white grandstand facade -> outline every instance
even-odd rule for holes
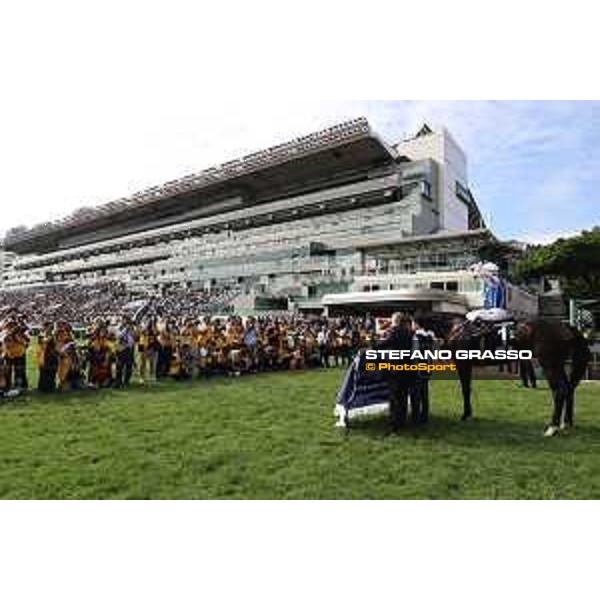
[[[5,290],[118,281],[141,293],[156,294],[175,288],[206,290],[229,289],[236,309],[252,311],[260,307],[320,311],[325,307],[324,299],[354,292],[417,290],[414,274],[422,274],[418,284],[440,292],[439,273],[457,273],[442,289],[450,295],[465,288],[470,294],[478,291],[467,268],[477,260],[477,249],[491,238],[468,186],[466,155],[445,129],[433,130],[425,125],[416,136],[392,146],[382,140],[364,119],[358,119],[160,186],[95,209],[82,209],[63,221],[9,231],[3,244],[2,281]],[[440,304],[428,299],[428,308],[460,312],[456,303]],[[402,298],[396,294],[393,304],[401,303]]]

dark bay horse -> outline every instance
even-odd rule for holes
[[[550,387],[554,403],[554,409],[551,420],[545,431],[546,436],[556,436],[561,428],[565,429],[574,426],[575,391],[584,376],[592,355],[586,340],[578,330],[561,322],[540,319],[517,325],[515,339],[513,345],[515,349],[532,351],[539,364]],[[443,348],[453,351],[479,349],[484,345],[484,335],[478,327],[467,321],[452,327]],[[472,389],[473,367],[477,365],[487,366],[498,363],[457,360],[456,365],[461,385],[464,405],[462,418],[464,422],[473,416],[471,397]],[[571,362],[571,368],[567,371],[566,365]]]

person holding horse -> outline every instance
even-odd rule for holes
[[[431,378],[431,373],[418,371],[416,377],[415,384],[411,387],[410,392],[411,418],[414,424],[426,424],[429,420],[430,413],[429,396],[429,386]],[[436,337],[434,333],[428,328],[426,319],[421,315],[416,315],[414,321],[414,327],[413,348],[422,353],[433,350]],[[426,360],[421,362],[430,362]]]
[[[403,370],[405,371],[393,371],[386,375],[391,392],[390,411],[391,428],[396,431],[405,426],[407,418],[409,390],[415,385],[416,376],[414,372]],[[375,350],[401,350],[413,351],[413,340],[412,319],[408,315],[401,313],[395,313],[391,319],[391,326],[386,333],[385,337],[374,345]]]

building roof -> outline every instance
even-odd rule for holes
[[[144,214],[155,216],[163,209],[172,213],[178,209],[181,213],[206,201],[201,196],[208,197],[220,193],[221,197],[243,191],[250,197],[265,190],[266,186],[292,182],[311,177],[324,177],[334,172],[390,162],[396,158],[395,152],[374,133],[366,119],[358,118],[290,141],[161,185],[152,187],[130,196],[93,208],[80,209],[64,219],[35,226],[30,229],[19,228],[7,233],[4,243],[5,249],[19,252],[40,250],[39,244],[76,231],[86,231]],[[192,196],[195,204],[191,205]]]
[[[329,294],[324,296],[322,302],[325,307],[358,306],[396,305],[399,307],[403,304],[425,303],[423,302],[445,303],[457,313],[466,313],[467,302],[466,295],[462,293],[432,289],[414,289],[412,290],[387,290],[367,292],[353,292],[337,294]]]

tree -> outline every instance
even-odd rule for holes
[[[600,227],[596,227],[592,230],[583,232],[578,236],[566,239],[559,239],[552,244],[535,249],[524,259],[516,263],[514,271],[519,279],[524,280],[542,276],[555,277],[560,280],[562,289],[572,298],[600,298]]]
[[[490,262],[495,264],[499,267],[501,274],[505,277],[512,279],[512,264],[514,264],[515,260],[522,257],[524,252],[521,248],[516,246],[514,242],[502,242],[495,239],[491,239],[480,247],[477,252],[479,260],[485,263]]]

